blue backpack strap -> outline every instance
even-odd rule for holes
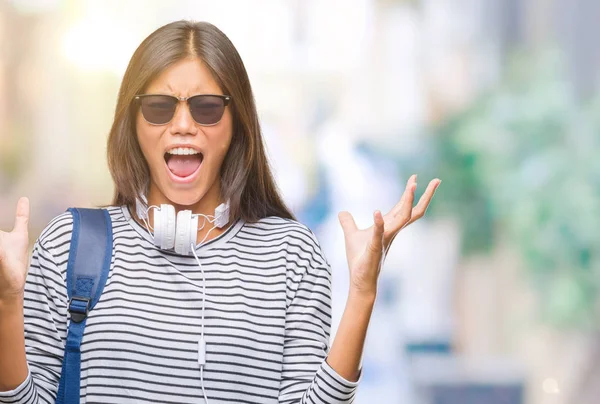
[[[81,344],[88,314],[99,300],[108,276],[112,255],[113,239],[111,219],[107,209],[90,209],[70,208],[73,218],[73,228],[67,268],[67,276],[68,310],[71,316],[67,332],[67,337],[56,404],[78,404],[80,400]]]

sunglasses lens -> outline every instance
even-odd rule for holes
[[[189,99],[189,106],[192,117],[198,123],[202,125],[212,125],[217,123],[222,119],[226,104],[224,99],[220,97],[209,95],[198,95]]]
[[[178,100],[176,98],[162,95],[151,95],[142,97],[141,98],[141,111],[146,121],[150,123],[158,125],[168,123],[173,118]]]

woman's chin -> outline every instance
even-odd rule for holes
[[[196,206],[206,197],[209,192],[203,185],[199,184],[193,187],[185,187],[183,190],[180,184],[174,184],[170,183],[166,188],[163,188],[163,194],[170,203],[176,206],[185,207],[191,207]]]
[[[194,192],[194,196],[186,192],[177,191],[172,193],[165,195],[172,204],[176,206],[186,207],[190,207],[198,204],[202,198],[202,195],[198,195],[197,192]]]
[[[160,182],[155,183],[156,189],[156,196],[162,195],[162,199],[167,203],[171,204],[178,207],[190,207],[198,206],[203,200],[213,193],[211,191],[212,186],[207,185],[206,176],[198,176],[193,182],[185,183],[175,182],[171,180],[171,176],[167,175],[162,177]]]

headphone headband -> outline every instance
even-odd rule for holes
[[[201,216],[214,225],[209,232],[216,228],[224,228],[229,222],[229,201],[220,204],[215,210],[215,215],[211,217],[203,214],[195,214],[190,210],[182,210],[175,214],[175,209],[173,205],[163,204],[160,207],[154,206],[147,207],[147,200],[143,194],[140,198],[136,199],[136,215],[145,222],[148,231],[153,235],[154,244],[160,248],[166,250],[170,250],[174,249],[178,254],[189,255],[192,247],[196,245],[196,240],[198,229],[198,218]],[[154,221],[153,232],[150,231],[150,227],[148,223],[149,212],[152,208]]]

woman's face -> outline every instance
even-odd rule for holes
[[[147,122],[139,109],[136,118],[137,137],[142,151],[150,169],[151,180],[148,201],[150,205],[171,204],[179,208],[185,207],[194,211],[211,214],[220,202],[220,169],[232,139],[232,118],[229,106],[225,107],[225,111],[221,120],[214,126],[203,126],[195,122],[191,115],[187,102],[179,102],[172,120],[166,124],[154,125]],[[180,97],[188,97],[200,94],[223,94],[210,72],[198,58],[188,58],[178,62],[167,69],[149,85],[144,94],[165,94]]]

